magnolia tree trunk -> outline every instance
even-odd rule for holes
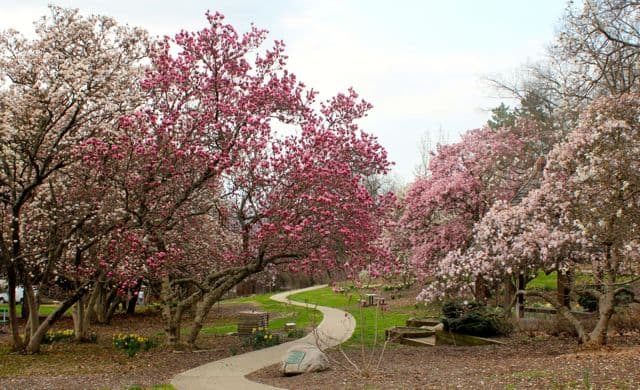
[[[174,299],[171,289],[169,277],[164,277],[161,289],[161,300],[163,303],[162,315],[165,325],[165,332],[168,345],[175,347],[180,343],[180,328],[182,316],[174,316],[174,312],[171,307]]]
[[[74,337],[75,341],[80,342],[88,338],[89,320],[87,313],[89,312],[87,305],[87,297],[83,297],[73,306],[72,311],[72,315],[74,327]]]
[[[226,278],[216,281],[215,287],[204,295],[204,299],[198,302],[197,307],[189,337],[187,341],[189,346],[193,348],[206,318],[214,304],[218,302],[222,297],[226,293],[253,273],[258,271],[252,271],[249,269],[245,269],[236,274],[232,274]]]
[[[176,296],[173,284],[168,276],[163,279],[161,291],[161,297],[163,304],[163,318],[165,322],[165,331],[168,344],[174,347],[181,347],[180,329],[184,312],[191,307],[195,307],[193,323],[187,341],[187,347],[191,349],[195,348],[195,343],[207,316],[214,304],[218,302],[224,294],[251,275],[261,271],[263,267],[259,262],[243,267],[229,269],[209,275],[204,285],[197,285],[197,291],[182,299]],[[184,280],[181,282],[195,284],[195,282]]]
[[[85,342],[90,341],[91,338],[89,332],[89,328],[95,316],[95,304],[99,294],[99,289],[97,288],[92,289],[90,294],[82,296],[73,307],[72,315],[74,324],[74,339],[78,342]]]
[[[182,348],[180,331],[183,317],[186,309],[190,307],[202,297],[200,290],[191,294],[185,299],[180,299],[174,291],[170,278],[166,275],[163,279],[161,287],[161,300],[163,304],[162,315],[165,325],[165,332],[168,345],[174,348]]]
[[[16,276],[15,271],[13,267],[7,267],[7,275],[9,302],[9,320],[12,339],[13,343],[12,347],[14,351],[22,350],[24,346],[24,342],[20,336],[20,331],[17,324],[16,298],[15,296],[16,280]]]
[[[131,315],[135,314],[135,311],[137,306],[139,295],[142,289],[142,284],[143,280],[141,278],[136,285],[136,287],[130,290],[126,302],[126,314]]]
[[[601,295],[598,300],[598,310],[599,318],[594,328],[587,339],[584,342],[585,348],[589,348],[593,347],[596,348],[603,345],[606,345],[607,341],[607,336],[610,320],[614,312],[615,300],[615,289],[608,287],[606,292]]]
[[[131,315],[135,314],[135,311],[137,306],[138,296],[138,292],[136,292],[129,298],[127,303],[126,304],[126,313],[127,315]]]
[[[187,342],[190,347],[193,348],[195,347],[195,343],[206,318],[210,310],[216,302],[218,302],[224,292],[218,292],[216,293],[208,293],[204,295],[204,299],[196,304],[196,310],[191,329]]]
[[[66,311],[70,308],[79,300],[84,296],[89,288],[89,285],[85,285],[77,290],[72,296],[67,299],[51,313],[40,323],[38,320],[38,327],[31,327],[26,343],[25,352],[29,354],[39,353],[41,343],[46,333],[56,321],[60,319]],[[35,309],[35,313],[38,312],[36,307],[30,305],[31,309]],[[34,297],[32,290],[31,292],[32,298]],[[35,322],[30,321],[33,325]],[[25,288],[25,294],[27,289]],[[30,318],[34,318],[31,315]]]
[[[36,334],[38,329],[40,325],[39,308],[39,303],[37,299],[36,295],[30,283],[25,283],[23,289],[23,308],[27,306],[28,312],[28,317],[27,322],[25,328],[25,343],[30,344],[30,339]]]
[[[622,290],[617,282],[619,266],[619,258],[611,245],[609,245],[606,255],[606,260],[604,263],[605,275],[603,280],[605,281],[601,292],[597,291],[591,291],[598,299],[598,319],[594,328],[588,336],[584,338],[583,343],[585,348],[597,348],[607,343],[607,335],[609,328],[610,320],[614,312],[616,293]]]
[[[543,298],[544,300],[553,305],[559,315],[566,319],[573,327],[576,331],[579,343],[586,349],[598,348],[607,344],[607,336],[610,320],[614,312],[616,289],[612,288],[613,284],[604,287],[605,292],[589,291],[598,297],[598,318],[594,328],[590,333],[586,330],[583,324],[571,311],[564,303],[551,295],[536,291],[530,291],[520,290],[517,294],[524,295],[535,296]]]
[[[504,279],[503,288],[503,296],[501,304],[504,313],[510,313],[514,305],[514,298],[516,297],[517,287],[514,283],[511,276]]]
[[[24,320],[28,320],[29,318],[29,310],[28,305],[25,305],[24,302],[24,295],[23,297],[23,301],[21,313],[20,317]]]
[[[524,317],[524,310],[525,302],[524,295],[519,294],[516,298],[516,317],[519,321],[519,319]],[[519,274],[517,280],[517,290],[522,290],[526,289],[527,279],[524,274]]]
[[[474,294],[476,302],[481,302],[486,304],[489,297],[489,290],[486,282],[482,276],[478,276],[475,281],[475,287]]]
[[[559,303],[570,309],[570,297],[572,282],[572,274],[571,270],[565,271],[558,269],[557,272],[557,299]]]
[[[96,289],[96,296],[91,306],[92,314],[98,324],[109,324],[112,317],[121,301],[117,294],[117,288],[110,286],[106,283],[98,283]]]

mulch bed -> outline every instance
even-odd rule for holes
[[[225,358],[248,350],[240,338],[233,336],[211,335],[200,334],[197,346],[203,350],[195,352],[177,352],[161,347],[139,352],[134,358],[129,358],[121,351],[115,350],[112,344],[112,335],[134,333],[154,337],[162,341],[162,319],[158,313],[114,317],[110,325],[93,325],[91,330],[99,336],[97,344],[80,344],[61,342],[43,346],[40,354],[31,356],[9,353],[10,338],[8,334],[0,334],[0,389],[121,389],[137,386],[147,388],[157,384],[169,383],[176,374],[209,362]],[[219,319],[234,319],[238,311],[245,310],[252,306],[245,305],[221,306],[214,307],[209,317]],[[73,329],[71,318],[63,318],[53,329]]]
[[[421,347],[395,346],[385,352],[380,366],[377,370],[374,364],[367,370],[360,373],[348,365],[340,351],[330,351],[331,369],[325,372],[304,374],[291,377],[282,377],[278,371],[278,365],[271,366],[250,375],[250,379],[278,387],[290,389],[434,389],[451,388],[474,389],[510,389],[573,388],[622,388],[635,389],[640,387],[640,336],[612,337],[611,342],[612,346],[600,351],[580,352],[574,338],[550,338],[543,340],[521,336],[515,336],[506,340],[508,344],[477,347],[457,347],[451,346]],[[352,360],[362,367],[361,351],[352,350],[347,352]]]

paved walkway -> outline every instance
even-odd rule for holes
[[[181,373],[172,379],[171,384],[180,390],[215,389],[278,389],[274,387],[253,382],[246,379],[245,375],[270,365],[278,363],[292,345],[299,343],[315,343],[315,337],[312,333],[301,339],[281,344],[276,346],[255,351],[212,362]],[[355,328],[355,319],[348,313],[337,309],[321,306],[310,306],[320,310],[324,316],[316,331],[322,348],[332,347],[341,343],[351,337]],[[300,306],[307,306],[307,304],[288,300],[287,296],[300,292],[322,288],[327,285],[321,285],[308,288],[285,292],[274,295],[271,299]]]

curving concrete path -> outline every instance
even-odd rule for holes
[[[298,293],[326,287],[326,284],[277,294],[270,299],[299,306],[308,306],[316,309],[323,313],[323,319],[316,330],[303,338],[271,347],[231,357],[205,364],[177,375],[172,379],[171,384],[180,390],[215,389],[278,389],[274,387],[250,381],[244,376],[265,367],[279,362],[291,346],[300,343],[309,343],[316,344],[316,334],[321,348],[328,348],[339,344],[351,337],[355,328],[355,320],[352,315],[341,310],[322,306],[315,306],[304,303],[288,300],[287,296]]]

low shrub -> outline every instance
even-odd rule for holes
[[[465,334],[484,337],[496,336],[509,334],[512,330],[512,324],[505,316],[500,309],[496,309],[490,308],[485,305],[475,302],[469,302],[451,301],[444,304],[442,310],[444,317],[443,322],[445,330]]]
[[[598,307],[598,303],[597,299],[593,294],[587,292],[580,294],[578,297],[578,304],[582,307],[583,307],[585,311],[592,312],[596,311]]]
[[[628,305],[634,301],[635,297],[634,293],[630,287],[628,286],[624,286],[615,296],[615,305],[618,306]]]
[[[287,331],[286,336],[289,339],[298,339],[303,337],[304,335],[304,330],[299,328],[295,328],[297,329],[292,329]]]
[[[586,311],[590,312],[594,312],[598,310],[598,301],[596,297],[591,293],[587,291],[579,294],[578,299],[578,304],[583,307]],[[627,305],[633,302],[635,296],[632,290],[627,286],[616,293],[614,305],[617,306],[622,306]]]
[[[128,334],[126,335],[120,334],[113,336],[113,344],[116,349],[121,349],[126,353],[128,357],[133,357],[141,350],[147,351],[156,346],[157,344],[153,339],[149,338],[136,334]]]

